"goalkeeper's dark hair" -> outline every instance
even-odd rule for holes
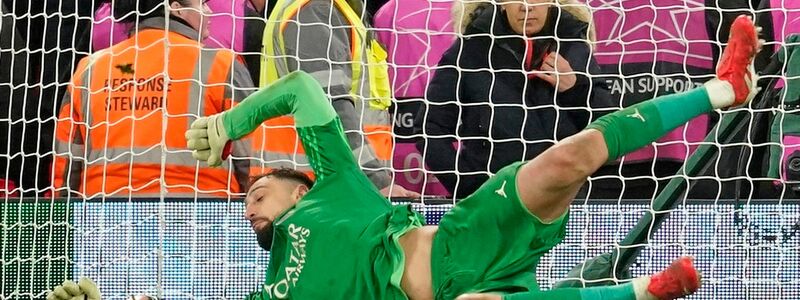
[[[248,187],[252,187],[254,183],[263,178],[270,177],[295,182],[295,183],[304,185],[309,189],[314,186],[314,182],[306,173],[289,168],[276,168],[267,173],[251,177]]]
[[[114,17],[117,21],[125,23],[131,23],[150,18],[159,17],[164,18],[170,14],[166,11],[168,5],[174,2],[179,2],[182,6],[187,6],[191,4],[190,0],[114,0],[112,3]]]

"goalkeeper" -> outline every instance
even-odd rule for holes
[[[721,59],[716,78],[695,90],[646,101],[600,118],[583,131],[560,142],[533,160],[513,164],[502,169],[473,194],[459,203],[441,219],[439,226],[423,226],[423,218],[408,206],[392,206],[376,189],[360,169],[349,149],[339,120],[318,83],[306,73],[295,72],[252,95],[229,111],[197,120],[186,133],[189,148],[195,149],[194,156],[213,165],[220,163],[226,143],[243,137],[268,119],[288,114],[294,114],[297,130],[318,180],[314,185],[302,177],[273,174],[261,178],[252,185],[245,200],[246,216],[263,246],[272,250],[264,286],[250,296],[259,299],[508,299],[674,299],[696,292],[701,281],[689,258],[680,258],[664,271],[617,286],[539,290],[535,277],[535,269],[540,257],[564,239],[570,202],[587,177],[606,162],[646,145],[698,115],[749,101],[756,93],[754,74],[750,66],[759,46],[755,27],[749,18],[740,17],[732,24],[730,41]],[[65,299],[81,290],[72,282],[65,288],[57,288],[51,298]]]

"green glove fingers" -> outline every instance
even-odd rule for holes
[[[207,138],[198,138],[194,139],[187,139],[187,146],[191,149],[206,149],[210,148],[210,145]]]
[[[62,286],[64,290],[67,294],[72,296],[81,294],[81,289],[78,284],[72,281],[65,281],[62,285]]]
[[[95,283],[90,279],[86,277],[81,277],[78,283],[68,280],[65,281],[60,285],[54,288],[53,291],[48,294],[46,298],[48,300],[83,300],[87,299],[92,300],[100,300],[101,296],[100,292]]]
[[[71,295],[64,289],[63,284],[54,289],[52,293],[55,298],[56,299],[63,300],[67,300],[72,298],[72,295]]]
[[[192,122],[191,126],[190,124],[190,129],[203,130],[204,130],[208,127],[209,119],[207,118],[202,118],[202,117]]]
[[[98,300],[102,298],[99,290],[96,284],[90,278],[86,277],[82,277],[79,281],[78,285],[81,291],[86,295],[88,299]]]
[[[207,161],[209,166],[215,167],[221,165],[224,158],[223,153],[225,147],[229,139],[224,127],[222,124],[224,115],[226,113],[222,113],[209,117],[208,130],[208,134],[209,136],[207,141],[209,145],[210,153]],[[198,142],[202,144],[202,140]]]
[[[190,125],[190,129],[185,132],[185,137],[187,141],[187,148],[193,150],[192,155],[195,159],[207,162],[208,166],[217,166],[221,165],[224,159],[223,154],[227,142],[230,140],[222,124],[225,113],[221,113],[212,116],[199,118]]]
[[[211,151],[209,150],[199,150],[201,151],[195,150],[192,154],[194,158],[198,160],[207,162],[209,159],[211,155]]]

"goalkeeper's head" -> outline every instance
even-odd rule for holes
[[[274,220],[292,207],[307,193],[314,183],[305,173],[286,168],[280,168],[252,178],[250,186],[245,202],[245,218],[251,223],[251,227],[255,233],[260,246],[267,251],[271,249],[273,237],[273,224]]]

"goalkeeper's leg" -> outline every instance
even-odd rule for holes
[[[698,288],[700,283],[700,278],[692,263],[690,258],[684,257],[675,261],[665,270],[652,276],[640,277],[628,283],[615,286],[607,286],[583,288],[568,288],[518,293],[503,296],[488,294],[469,294],[460,296],[455,300],[561,300],[565,299],[582,300],[669,300],[679,298],[690,294]]]
[[[545,222],[558,219],[565,214],[580,187],[590,175],[605,163],[649,144],[695,117],[713,110],[746,103],[756,95],[755,75],[752,69],[752,60],[759,48],[756,28],[750,18],[739,16],[731,26],[729,42],[721,59],[716,76],[702,87],[687,92],[660,97],[631,106],[603,117],[589,125],[587,129],[558,143],[533,160],[521,167],[516,178],[519,198],[532,214]]]
[[[547,224],[563,219],[578,190],[588,177],[605,163],[649,144],[675,128],[697,116],[717,109],[746,103],[756,95],[755,75],[752,69],[752,60],[759,48],[756,29],[751,19],[739,16],[731,26],[729,44],[721,59],[716,78],[709,81],[702,87],[688,92],[661,97],[637,104],[605,116],[592,123],[587,129],[558,143],[533,160],[526,163],[517,170],[515,181],[517,198],[540,223]],[[568,298],[583,299],[648,299],[637,297],[642,293],[636,294],[637,281],[628,286],[537,292],[512,297],[509,299],[556,299]],[[669,270],[655,276],[645,285],[654,297],[649,299],[669,299],[695,292],[699,284],[693,280],[688,284],[662,284],[676,281],[676,276],[687,272],[673,272]],[[627,296],[620,298],[612,298],[611,294]],[[691,274],[697,274],[689,263]]]

